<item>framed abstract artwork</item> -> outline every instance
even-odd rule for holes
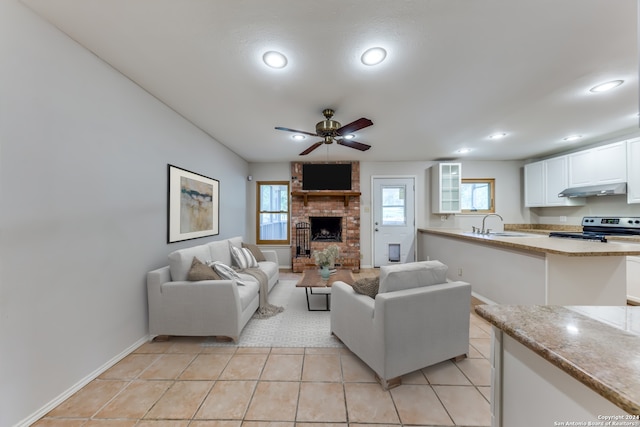
[[[168,169],[168,243],[210,236],[219,234],[219,181],[169,164]]]

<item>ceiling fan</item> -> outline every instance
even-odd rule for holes
[[[316,124],[316,133],[307,132],[283,127],[275,127],[275,129],[284,131],[313,136],[321,137],[323,140],[316,142],[299,155],[307,155],[323,144],[331,144],[335,142],[340,145],[364,151],[368,150],[372,146],[345,138],[349,134],[369,126],[374,125],[372,121],[363,117],[343,126],[338,121],[332,120],[335,110],[327,108],[322,111],[326,120],[321,121]]]

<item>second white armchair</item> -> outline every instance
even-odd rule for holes
[[[471,294],[471,285],[464,282],[447,282],[447,266],[437,261],[420,262],[381,267],[379,291],[375,298],[357,293],[352,287],[342,282],[334,282],[332,289],[331,331],[357,356],[374,371],[384,390],[400,384],[402,375],[449,359],[466,356],[469,348],[469,329]]]

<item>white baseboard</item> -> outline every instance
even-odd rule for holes
[[[477,293],[472,291],[472,296],[481,301],[489,305],[493,305],[497,304],[496,302],[481,295],[477,294]]]
[[[63,402],[90,382],[95,379],[104,372],[124,358],[150,339],[150,335],[147,335],[140,339],[123,351],[108,361],[100,367],[85,377],[32,414],[16,424],[12,427],[28,427],[34,423]]]

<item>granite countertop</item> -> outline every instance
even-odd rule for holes
[[[582,307],[536,306],[482,305],[476,307],[475,311],[482,317],[511,337],[630,414],[640,414],[640,311],[640,307]]]
[[[640,256],[640,241],[621,240],[612,238],[606,243],[595,241],[573,239],[555,238],[548,237],[548,232],[544,233],[533,229],[507,229],[507,231],[522,233],[526,235],[519,236],[482,235],[459,229],[434,228],[420,228],[418,232],[443,235],[469,241],[502,247],[538,252],[580,257],[585,256]]]

